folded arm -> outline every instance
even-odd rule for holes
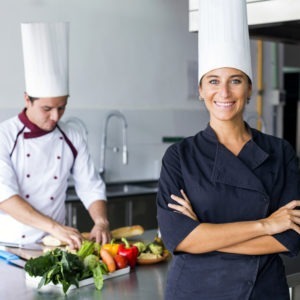
[[[202,253],[214,251],[252,255],[258,255],[283,252],[288,251],[284,246],[275,239],[272,235],[291,229],[300,234],[300,211],[294,208],[300,205],[300,201],[294,200],[279,209],[267,218],[255,221],[237,222],[233,223],[219,224],[201,223],[177,246],[176,250],[192,253]],[[171,204],[167,205],[175,211],[183,214],[195,220],[199,220],[193,210],[190,201],[182,190],[182,198],[172,195],[171,198],[179,204]]]

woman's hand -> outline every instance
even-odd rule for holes
[[[299,234],[300,234],[300,211],[296,208],[300,206],[300,200],[293,200],[284,206],[280,208],[272,214],[269,217],[262,220],[263,225],[266,227],[267,231],[268,234],[271,235],[285,231],[291,229],[295,231]]]
[[[175,201],[179,204],[178,205],[169,203],[168,206],[169,207],[173,209],[174,211],[179,212],[187,216],[196,221],[199,221],[198,218],[192,208],[192,206],[187,196],[183,190],[181,188],[180,192],[182,196],[182,198],[178,196],[172,194],[170,197]]]

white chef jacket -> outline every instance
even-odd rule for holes
[[[0,201],[4,201],[10,197],[17,194],[30,203],[35,209],[61,223],[65,224],[65,201],[69,178],[72,173],[76,192],[87,209],[95,200],[106,200],[106,192],[104,183],[96,171],[84,139],[75,129],[60,122],[52,132],[45,132],[30,122],[24,110],[19,115],[0,123]],[[46,233],[21,223],[0,210],[0,241],[24,244],[39,241]]]

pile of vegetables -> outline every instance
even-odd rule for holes
[[[78,256],[68,252],[62,250],[58,248],[54,250],[36,258],[28,260],[25,266],[25,270],[29,275],[34,277],[39,276],[41,277],[38,287],[39,288],[51,282],[55,285],[61,283],[65,294],[72,284],[78,287],[79,282],[84,276],[85,271],[83,263]]]
[[[100,291],[103,286],[103,276],[116,271],[130,266],[131,269],[135,268],[138,258],[149,259],[157,258],[162,256],[165,250],[162,240],[157,237],[150,243],[146,244],[142,242],[129,243],[126,238],[122,238],[118,243],[113,240],[109,243],[101,246],[93,241],[88,240],[84,240],[80,249],[76,252],[69,252],[65,249],[57,248],[48,251],[41,256],[28,260],[25,266],[25,270],[31,277],[41,277],[38,288],[51,283],[55,285],[61,284],[64,293],[66,293],[72,284],[79,288],[79,282],[84,279],[93,277],[95,287]]]
[[[54,285],[61,284],[63,289],[63,292],[66,293],[71,285],[79,286],[79,281],[90,277],[94,277],[94,282],[97,289],[101,289],[103,285],[103,274],[107,274],[108,272],[106,265],[102,262],[97,254],[100,250],[100,245],[91,241],[85,240],[77,253],[72,253],[60,248],[56,248],[45,253],[44,255],[28,260],[25,266],[25,270],[30,276],[37,277],[37,276],[41,277],[38,287],[39,288],[52,282]]]
[[[66,293],[71,285],[78,287],[81,280],[88,278],[93,277],[95,286],[97,289],[101,290],[103,286],[103,276],[128,266],[128,261],[126,256],[117,255],[117,257],[113,256],[105,249],[106,245],[101,246],[99,244],[89,240],[84,240],[79,250],[74,253],[66,251],[65,249],[57,248],[48,251],[43,255],[36,258],[31,258],[25,265],[25,270],[31,277],[41,277],[38,287],[39,288],[50,283],[55,284],[53,285],[61,284],[64,293]]]

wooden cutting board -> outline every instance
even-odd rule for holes
[[[32,250],[17,248],[5,247],[5,250],[18,256],[23,259],[27,260],[31,258],[35,258],[42,255],[43,254],[43,250]]]

